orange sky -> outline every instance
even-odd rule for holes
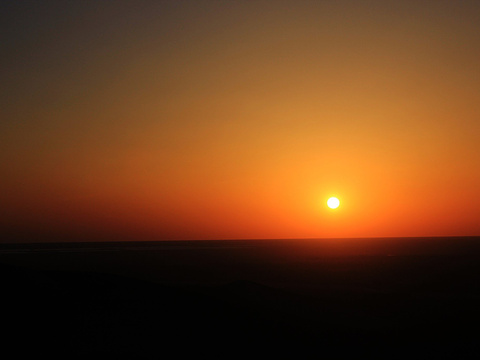
[[[359,1],[149,2],[59,2],[2,5],[1,40],[6,55],[1,57],[0,190],[1,213],[0,226],[8,234],[75,236],[79,239],[204,239],[480,235],[480,5],[474,1]],[[326,208],[326,200],[335,194],[342,203],[336,211]]]

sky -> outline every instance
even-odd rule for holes
[[[0,3],[0,225],[4,241],[105,240],[229,239],[480,235],[480,1],[346,1],[61,1],[5,1]],[[333,211],[325,205],[331,195],[339,198],[341,206]]]

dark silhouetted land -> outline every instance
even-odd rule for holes
[[[328,359],[378,356],[386,359],[425,358],[477,358],[480,353],[479,337],[480,309],[480,238],[352,239],[324,240],[270,240],[104,243],[0,244],[0,275],[2,283],[2,328],[8,332],[3,338],[3,348],[10,347],[21,353],[57,355],[64,358],[178,358],[182,355],[201,357],[231,358],[236,356],[267,357],[282,355],[292,358],[308,355]]]

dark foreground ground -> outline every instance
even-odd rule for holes
[[[214,241],[190,242],[15,245],[0,245],[1,325],[5,334],[1,339],[2,350],[14,349],[17,354],[44,355],[65,358],[180,358],[184,355],[206,358],[262,357],[369,358],[401,359],[480,358],[480,238],[448,238],[443,239],[401,239],[317,241],[310,240],[270,241]]]

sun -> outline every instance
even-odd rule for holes
[[[332,209],[335,209],[339,207],[340,203],[339,199],[335,197],[332,197],[328,199],[327,202],[328,207]]]

